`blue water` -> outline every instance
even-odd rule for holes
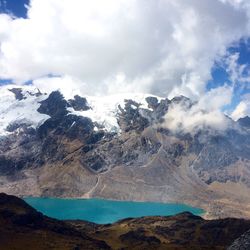
[[[115,201],[108,200],[102,199],[69,199],[47,198],[24,198],[25,201],[33,207],[44,214],[50,217],[63,220],[79,219],[88,221],[100,224],[112,223],[118,220],[130,217],[153,216],[159,215],[164,216],[169,215],[173,215],[181,212],[188,211],[196,215],[200,215],[204,212],[202,209],[193,207],[183,204],[178,204],[146,202]]]

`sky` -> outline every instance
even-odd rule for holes
[[[250,114],[250,0],[146,0],[30,0],[0,0],[0,84],[32,84],[46,92],[54,89],[58,89],[67,94],[80,93],[84,95],[106,95],[121,92],[143,92],[171,98],[177,95],[184,95],[198,101],[205,108],[216,112],[221,109],[235,120]]]
[[[0,0],[0,12],[15,16],[15,17],[19,17],[26,18],[27,10],[26,6],[29,4],[29,0]]]

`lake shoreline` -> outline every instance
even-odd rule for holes
[[[63,220],[82,220],[100,224],[113,223],[122,219],[143,217],[148,216],[169,216],[184,212],[190,212],[201,217],[206,213],[203,209],[196,207],[190,206],[184,203],[172,203],[152,202],[148,201],[144,202],[130,201],[122,201],[99,198],[91,198],[87,199],[79,198],[74,199],[45,197],[24,197],[23,200],[39,211],[50,217]]]

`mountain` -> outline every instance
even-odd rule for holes
[[[250,128],[250,117],[247,116],[239,119],[238,118],[238,123],[242,126],[246,128]]]
[[[42,214],[31,207],[19,198],[0,193],[0,244],[2,250],[11,250],[34,249],[41,250],[54,249],[69,250],[73,249],[77,250],[102,249],[193,249],[225,249],[232,244],[230,249],[242,249],[232,247],[241,244],[241,240],[250,228],[250,221],[241,219],[233,219],[205,220],[200,217],[188,213],[184,213],[173,216],[162,217],[158,216],[153,217],[131,218],[125,219],[112,224],[100,225],[83,221],[61,221],[47,217]],[[245,247],[249,242],[244,238]]]
[[[192,115],[189,111],[197,104],[184,96],[175,97],[171,100],[143,94],[118,94],[113,96],[101,97],[82,96],[78,95],[67,99],[58,91],[46,94],[31,86],[5,86],[1,89],[0,108],[0,191],[19,196],[44,196],[67,197],[101,197],[109,199],[170,202],[179,202],[193,205],[206,209],[206,218],[214,218],[231,216],[250,218],[250,130],[240,122],[236,122],[225,116],[218,127],[223,127],[227,124],[226,128],[222,129],[204,124],[188,131],[182,129],[181,124],[177,123],[177,130],[170,129],[166,117],[171,111],[171,120],[175,119],[179,114],[172,111],[174,107],[184,107],[184,114],[183,121],[190,120]],[[206,115],[206,111],[201,110],[198,115]],[[209,121],[210,116],[205,118]]]

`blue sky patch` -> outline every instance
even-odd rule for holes
[[[14,15],[15,17],[22,18],[26,18],[27,16],[27,8],[24,6],[27,6],[29,4],[29,0],[0,0],[0,13],[4,13]]]

